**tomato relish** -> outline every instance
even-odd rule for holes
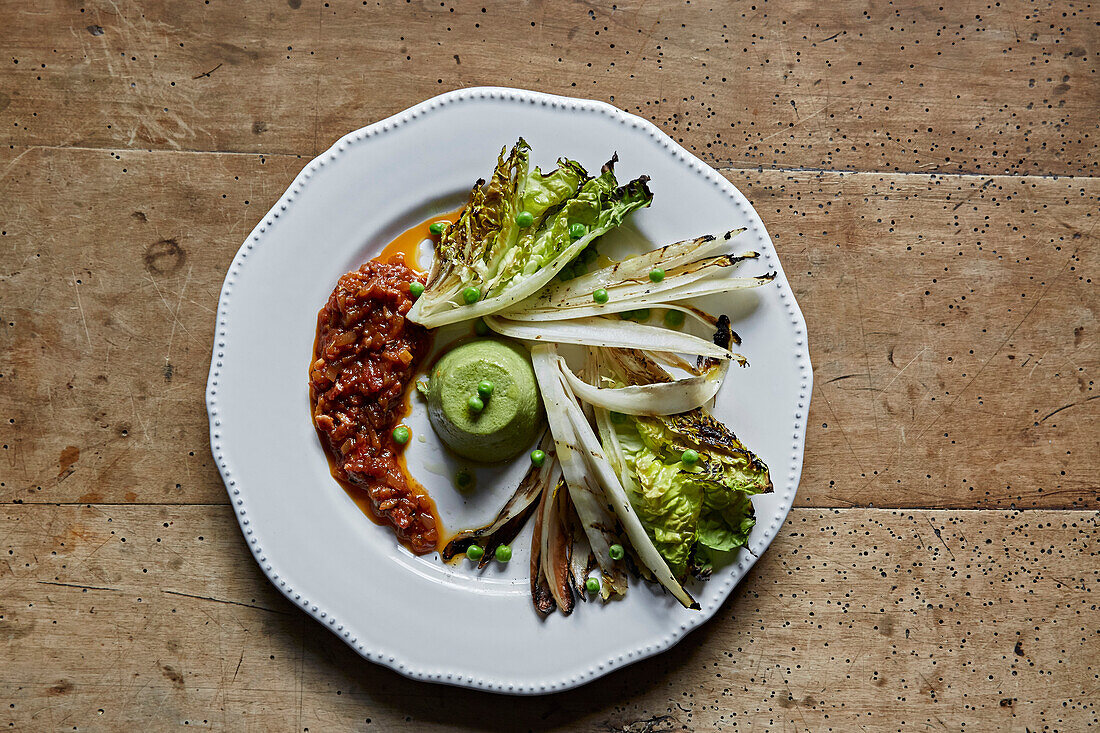
[[[310,370],[310,393],[314,423],[331,460],[333,476],[367,496],[368,503],[353,494],[360,506],[367,504],[375,519],[393,527],[400,541],[418,554],[436,550],[440,529],[431,498],[406,475],[401,457],[402,445],[394,440],[394,427],[407,410],[406,390],[419,364],[430,348],[431,338],[426,329],[404,318],[414,302],[409,286],[424,279],[405,264],[404,254],[396,254],[384,261],[371,261],[341,277],[318,317],[314,357]]]

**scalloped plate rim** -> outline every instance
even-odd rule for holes
[[[813,379],[804,318],[787,281],[773,243],[774,267],[778,272],[777,284],[789,291],[781,294],[798,335],[795,357],[802,378],[794,428],[795,463],[787,481],[789,490],[786,499],[773,516],[772,528],[748,558],[739,560],[721,590],[720,597],[672,634],[667,641],[615,656],[584,672],[560,679],[521,685],[484,677],[464,677],[445,670],[412,669],[396,654],[342,632],[344,626],[322,607],[308,599],[312,594],[295,591],[266,559],[256,532],[247,516],[245,496],[220,448],[217,390],[220,364],[225,357],[224,326],[229,313],[228,303],[234,279],[242,267],[248,249],[262,242],[264,233],[288,207],[297,193],[314,173],[350,145],[384,134],[395,126],[407,124],[431,112],[449,105],[488,99],[511,100],[520,104],[558,105],[578,111],[587,110],[603,113],[646,131],[683,163],[711,180],[760,219],[752,205],[731,182],[649,121],[604,102],[506,87],[483,86],[460,89],[437,95],[381,120],[346,134],[305,165],[282,195],[247,236],[231,262],[219,294],[214,343],[205,397],[209,423],[210,447],[240,527],[255,559],[271,583],[289,600],[339,637],[363,658],[386,667],[411,679],[514,695],[537,695],[563,691],[580,686],[624,667],[667,650],[715,615],[776,535],[791,509],[803,468],[805,429]]]

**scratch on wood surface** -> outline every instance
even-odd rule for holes
[[[1086,398],[1085,400],[1068,404],[1058,408],[1044,416],[1039,422],[1044,422],[1051,417],[1065,410],[1082,405],[1090,401],[1100,398],[1100,395],[1095,395]]]
[[[924,346],[891,380],[886,387],[881,390],[881,394],[885,395],[889,390],[892,385],[927,349],[929,347]]]
[[[186,327],[179,320],[177,316],[178,309],[174,312],[164,296],[161,290],[153,277],[146,272],[146,276],[152,283],[157,292],[157,293],[169,314],[173,319],[175,324],[190,338],[194,339],[194,338]]]
[[[92,347],[92,342],[87,324],[84,310],[81,301],[79,289],[80,284],[75,275],[75,271],[71,271],[73,282],[75,289],[77,305],[89,347]]]
[[[41,146],[28,146],[27,148],[12,159],[0,174],[0,180],[2,180],[8,173],[19,161],[22,157],[33,150],[39,149]]]
[[[917,437],[918,440],[940,420],[956,404],[959,399],[979,377],[993,359],[1009,341],[1027,320],[1042,301],[1051,288],[1061,277],[1080,252],[1076,248],[1073,253],[1068,257],[1061,268],[1044,288],[1039,296],[1023,316],[994,350],[983,362],[972,378],[968,381],[947,406],[935,416],[925,428],[921,430]]]
[[[834,421],[841,433],[849,450],[855,459],[857,465],[863,473],[863,468],[858,455],[855,451],[844,429],[836,412],[833,408],[827,397],[819,385],[816,390],[821,395],[830,411]]]
[[[38,584],[65,587],[85,590],[94,590],[103,591],[122,592],[122,590],[118,588],[95,586],[74,583],[70,583],[51,581],[37,581]]]
[[[192,80],[195,80],[206,77],[210,77],[212,73],[216,71],[222,67],[223,63],[219,62],[217,65],[208,71],[204,72],[192,77]]]
[[[821,114],[827,110],[829,106],[828,100],[823,106],[806,117],[800,119],[795,123],[789,127],[785,127],[775,132],[760,138],[759,143],[764,142],[778,135],[789,132]]]
[[[931,517],[926,517],[929,525],[932,529],[935,535],[941,542],[953,561],[955,557],[951,549],[942,536],[941,530],[933,524]]]
[[[279,615],[290,615],[285,611],[275,609],[253,604],[207,596],[193,594],[167,589],[161,589],[161,592],[166,594],[219,603],[224,604],[256,609]]]

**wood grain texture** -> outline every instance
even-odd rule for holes
[[[44,0],[0,9],[0,497],[0,724],[14,730],[392,730],[551,729],[634,733],[708,729],[1075,731],[1100,725],[1097,609],[1100,442],[1095,374],[1100,364],[1097,312],[1100,87],[1096,9],[1086,2],[707,2],[703,0],[407,2]],[[203,396],[220,282],[240,242],[310,158],[345,133],[443,91],[484,83],[603,99],[649,119],[725,174],[759,209],[807,319],[815,379],[798,505],[774,543],[716,618],[671,651],[566,694],[519,700],[415,683],[364,661],[276,592],[249,556],[209,452]]]
[[[1098,437],[1092,426],[1100,412],[1092,376],[1100,365],[1095,224],[1100,188],[1095,179],[742,171],[727,173],[762,213],[807,319],[816,381],[799,503],[804,506],[1097,507]],[[222,279],[238,244],[305,162],[296,157],[29,148],[11,152],[3,182],[13,195],[1,205],[0,284],[4,287],[6,327],[0,331],[0,454],[0,498],[8,501],[206,503],[226,500],[208,450],[202,394],[209,363],[213,315]],[[767,344],[744,344],[748,357]]]
[[[317,154],[344,133],[449,89],[490,83],[602,99],[648,118],[715,165],[869,170],[1095,175],[1099,164],[1095,151],[1100,93],[1095,9],[1089,4],[1004,2],[973,5],[926,0],[905,5],[844,0],[824,6],[814,0],[728,4],[691,0],[571,2],[369,2],[209,3],[50,0],[6,13],[5,84],[0,102],[0,129],[9,143],[20,144]]]
[[[851,730],[936,729],[1081,730],[1100,721],[1095,691],[1100,675],[1095,592],[1100,581],[1095,512],[795,510],[772,547],[714,619],[671,651],[573,692],[528,701],[415,683],[365,661],[276,592],[249,557],[229,507],[8,506],[0,514],[0,646],[0,720],[20,729],[136,729],[148,723],[225,730],[551,729],[591,731],[662,731],[703,729]]]

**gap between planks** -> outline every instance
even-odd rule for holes
[[[1100,180],[1100,176],[1044,174],[1018,174],[939,171],[934,169],[919,171],[897,170],[868,170],[801,166],[791,167],[755,166],[716,166],[696,155],[696,157],[719,173],[763,173],[767,172],[790,173],[815,173],[845,175],[915,176],[950,178],[972,178],[986,180],[1001,178],[1020,180],[1076,180],[1089,181]],[[121,148],[86,146],[42,145],[24,145],[14,144],[9,150],[23,149],[9,167],[25,153],[33,150],[86,152],[116,154],[165,154],[220,155],[273,158],[292,158],[311,162],[317,156],[310,153],[298,153],[283,151],[249,151],[153,148]],[[334,139],[329,147],[338,142]]]

